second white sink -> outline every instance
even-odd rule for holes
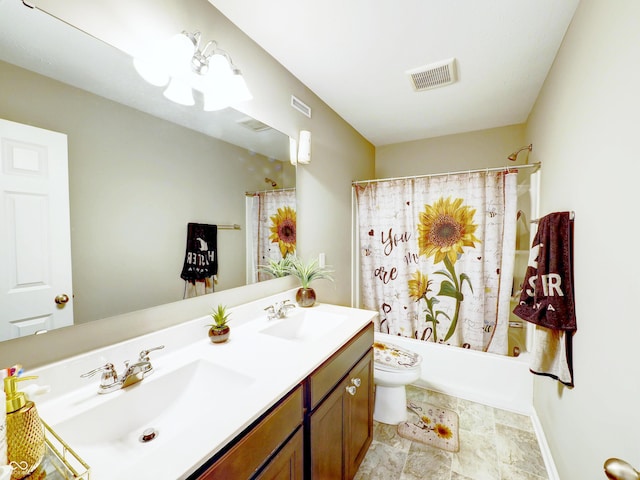
[[[297,310],[282,319],[278,319],[270,320],[271,325],[261,330],[260,333],[277,337],[288,340],[306,341],[321,338],[347,320],[347,316],[319,310]]]

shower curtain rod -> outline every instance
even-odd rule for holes
[[[472,170],[465,170],[453,172],[448,172],[400,177],[378,179],[357,181],[352,181],[352,186],[357,185],[375,183],[386,181],[413,179],[442,176],[471,173],[497,171],[504,171],[517,170],[521,168],[535,168],[536,170],[541,167],[541,162],[537,162],[537,163],[521,165],[516,165],[500,167],[495,167]]]
[[[257,195],[261,193],[274,192],[280,192],[295,191],[295,187],[290,187],[292,188],[273,189],[251,192],[245,192],[245,196],[253,196]]]

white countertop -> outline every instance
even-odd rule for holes
[[[354,335],[374,319],[376,312],[318,303],[309,309],[296,308],[290,314],[302,310],[344,316],[348,319],[313,341],[293,341],[259,333],[262,329],[281,320],[268,320],[264,308],[278,300],[293,298],[293,291],[270,297],[231,309],[231,337],[225,344],[211,344],[207,334],[210,317],[206,316],[180,325],[26,372],[41,377],[33,383],[51,386],[51,392],[34,398],[40,415],[53,429],[86,412],[99,411],[108,402],[123,405],[140,393],[155,392],[153,384],[165,386],[169,374],[181,368],[187,372],[197,360],[235,375],[243,382],[240,395],[230,391],[215,392],[215,385],[211,386],[213,399],[194,398],[185,412],[167,410],[167,415],[171,415],[170,425],[161,427],[157,438],[147,444],[112,441],[108,444],[74,445],[73,440],[62,437],[91,467],[91,480],[112,480],[116,478],[167,480],[184,479],[241,432],[339,349]],[[150,353],[155,372],[136,385],[104,395],[97,394],[100,375],[88,379],[80,378],[81,374],[110,362],[121,372],[125,360],[136,361],[139,351],[165,344],[164,349]],[[86,424],[78,438],[99,438],[101,434],[114,435],[120,422],[128,422],[127,418],[113,418],[103,418],[100,428]],[[168,387],[166,397],[160,392],[152,397],[160,403],[179,393]],[[126,412],[135,418],[136,412]],[[141,425],[140,434],[147,426]],[[187,388],[181,384],[176,389]]]

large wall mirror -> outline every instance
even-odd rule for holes
[[[191,222],[238,228],[219,228],[217,233],[218,269],[215,291],[241,286],[247,282],[247,230],[249,226],[247,192],[295,189],[295,168],[288,163],[289,137],[232,108],[211,112],[172,103],[163,97],[162,90],[145,83],[137,74],[128,55],[37,9],[30,9],[17,0],[0,0],[0,119],[66,134],[67,138],[71,253],[74,325],[180,300],[184,297],[185,283],[180,277],[185,255],[187,224]],[[4,333],[0,341],[18,336]]]

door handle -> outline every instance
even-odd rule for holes
[[[604,464],[604,470],[608,479],[613,480],[640,480],[640,472],[634,469],[630,464],[623,460],[616,458],[608,458]]]
[[[67,303],[69,300],[69,296],[66,294],[61,294],[55,297],[55,303],[59,305],[63,305]]]

